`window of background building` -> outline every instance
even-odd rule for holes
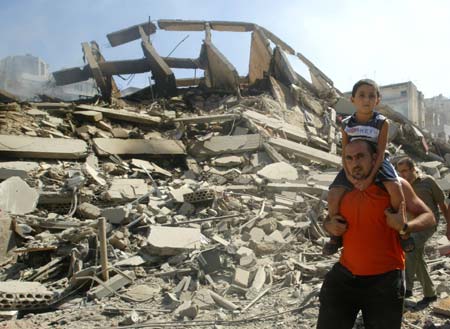
[[[402,97],[407,96],[407,92],[408,91],[404,90],[400,92],[400,94]]]

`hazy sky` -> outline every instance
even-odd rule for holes
[[[204,0],[200,1],[166,0],[161,1],[139,0],[0,0],[0,59],[9,55],[31,54],[42,57],[50,66],[50,71],[83,65],[82,58],[81,42],[94,40],[98,42],[105,59],[110,60],[143,58],[143,53],[138,41],[112,48],[106,38],[106,34],[149,20],[167,19],[220,20],[242,21],[256,23],[268,29],[309,59],[327,75],[341,91],[348,91],[359,78],[373,78],[381,85],[403,82],[411,80],[427,98],[440,94],[450,97],[450,0],[380,0],[376,1],[356,0],[283,0],[261,1],[230,0],[224,1]],[[160,30],[150,38],[161,56],[167,56],[180,40],[189,36],[170,56],[177,57],[198,57],[204,32],[168,32]],[[248,73],[250,33],[213,32],[213,41],[235,66],[242,76]],[[116,79],[121,89],[130,86],[143,86],[149,75],[144,74],[135,77],[132,81]],[[177,77],[195,76],[194,70],[176,70]],[[302,66],[292,61],[300,74],[305,75]]]

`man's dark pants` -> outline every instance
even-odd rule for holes
[[[365,329],[394,329],[401,328],[405,288],[404,285],[404,275],[402,271],[397,270],[378,275],[368,276],[355,276],[338,262],[327,274],[321,289],[320,296],[320,308],[317,329],[352,329],[358,313],[362,311]]]

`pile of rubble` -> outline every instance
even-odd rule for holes
[[[343,99],[330,83],[326,92],[320,91],[293,71],[287,62],[273,64],[284,55],[279,48],[272,53],[271,66],[261,79],[259,87],[240,85],[238,90],[225,92],[212,86],[197,86],[177,91],[178,95],[155,99],[113,99],[112,104],[30,103],[0,103],[0,153],[5,161],[0,163],[0,313],[7,328],[44,327],[73,328],[110,327],[187,327],[192,326],[262,328],[284,327],[314,328],[318,310],[317,296],[325,273],[337,260],[337,256],[324,257],[320,251],[327,237],[321,226],[321,219],[326,211],[326,191],[340,168],[339,141],[335,108]],[[446,245],[440,228],[428,250],[428,262],[442,301],[433,309],[407,312],[404,320],[412,328],[418,328],[427,321],[440,326],[450,314],[448,302],[450,269],[450,259],[441,257],[435,245]],[[442,161],[422,162],[423,169],[440,179],[441,185],[450,182],[448,168]],[[396,121],[396,138],[406,138],[408,123]],[[295,82],[286,85],[286,72],[295,73]],[[405,153],[393,143],[389,146],[398,156]]]

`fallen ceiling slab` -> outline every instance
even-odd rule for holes
[[[50,138],[7,135],[0,135],[0,155],[11,157],[24,158],[49,159],[82,159],[87,156],[88,146],[84,141],[75,139],[57,138]]]

